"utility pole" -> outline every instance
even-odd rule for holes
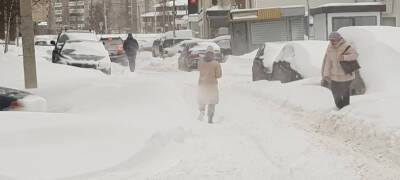
[[[306,26],[307,30],[307,40],[310,40],[310,14],[311,16],[310,11],[310,7],[309,0],[306,0],[307,10],[307,25],[306,23],[307,27]]]
[[[167,32],[166,31],[165,24],[166,26],[166,0],[163,0],[163,24],[162,22],[163,28],[163,33]]]
[[[22,22],[21,26],[23,45],[23,58],[24,70],[25,84],[25,88],[29,89],[33,88],[37,88],[37,84],[36,63],[35,57],[34,40],[33,24],[32,15],[32,4],[31,0],[20,0],[20,8],[21,22]]]
[[[94,30],[93,19],[93,0],[91,0],[90,3],[90,23],[89,21],[90,26],[90,30]]]
[[[175,0],[173,0],[173,36],[175,39],[176,35],[176,18],[177,12],[176,7]]]
[[[103,33],[107,34],[108,32],[108,28],[107,15],[106,4],[105,0],[103,0],[103,8],[104,20],[104,24],[105,32]]]

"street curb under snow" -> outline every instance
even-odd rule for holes
[[[400,165],[400,131],[397,129],[392,129],[382,128],[377,124],[365,118],[358,117],[352,113],[351,108],[346,108],[339,111],[332,108],[330,109],[324,109],[310,108],[304,105],[304,102],[293,100],[291,92],[292,93],[296,94],[296,91],[287,90],[291,88],[284,85],[278,85],[278,83],[265,82],[250,84],[250,88],[245,86],[238,86],[235,88],[241,88],[250,92],[264,102],[268,103],[277,110],[282,111],[289,115],[294,116],[296,120],[295,124],[306,130],[321,134],[335,139],[351,147],[356,151],[360,151],[365,155],[379,162],[391,162],[398,166]],[[264,88],[260,88],[259,85],[268,85]]]

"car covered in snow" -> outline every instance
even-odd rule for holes
[[[329,41],[293,41],[291,42],[272,44],[268,43],[259,50],[253,64],[253,81],[262,80],[279,81],[283,83],[287,83],[299,80],[313,78],[321,78],[321,70],[327,47],[328,47]],[[363,94],[365,91],[365,86],[360,74],[356,71],[356,80],[352,84],[351,90],[353,95],[358,94]],[[263,59],[268,56],[268,61]],[[329,84],[325,87],[329,88]]]
[[[272,67],[271,68],[272,63],[275,59],[285,44],[286,43],[280,42],[276,43],[266,43],[261,46],[257,51],[256,55],[253,61],[252,69],[252,73],[253,81],[264,80],[266,80],[271,79]]]
[[[109,55],[111,62],[117,63],[123,65],[123,66],[127,66],[128,64],[128,59],[126,54],[123,48],[124,40],[120,37],[102,37],[100,40],[104,45],[109,54]]]
[[[55,63],[64,64],[84,68],[90,68],[99,70],[107,74],[111,74],[111,61],[108,52],[105,48],[102,42],[100,42],[95,34],[91,32],[78,32],[74,31],[72,32],[68,31],[60,34],[56,42],[53,41],[52,43],[55,47],[52,54],[52,62]]]
[[[158,57],[160,56],[160,52],[162,40],[161,39],[157,39],[153,41],[152,48],[152,56],[154,57]]]
[[[211,40],[220,46],[222,54],[224,54],[224,56],[232,55],[231,41],[231,37],[230,35],[226,35],[224,36],[220,36],[213,39]]]
[[[186,41],[183,46],[185,46],[184,47],[179,57],[178,62],[178,69],[184,71],[188,71],[197,70],[199,61],[203,58],[206,53],[209,46],[213,47],[215,55],[215,59],[219,62],[221,63],[225,62],[225,59],[222,53],[220,48],[216,43],[208,41]]]
[[[18,90],[4,87],[0,87],[0,111],[20,111],[41,112],[45,112],[46,110],[46,100],[43,98],[25,91]]]
[[[54,41],[57,37],[53,35],[37,35],[39,36],[35,36],[34,40],[34,44],[37,46],[52,46],[51,41]]]

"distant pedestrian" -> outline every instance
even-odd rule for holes
[[[350,44],[345,41],[341,35],[337,32],[332,32],[329,36],[330,43],[327,49],[322,69],[323,84],[329,84],[333,95],[336,106],[340,109],[350,104],[350,86],[352,82],[355,78],[354,72],[347,74],[340,62],[347,61],[356,61],[358,57],[358,53]]]
[[[208,122],[213,124],[213,119],[215,111],[215,107],[219,102],[218,79],[222,77],[222,71],[221,66],[218,61],[216,61],[213,47],[209,46],[205,55],[203,59],[198,63],[198,68],[200,72],[199,81],[199,95],[198,100],[200,112],[199,119],[201,121],[204,117],[206,109],[207,107]]]
[[[136,39],[135,40],[130,32],[128,35],[128,36],[123,45],[123,48],[126,53],[128,57],[130,70],[132,72],[136,71],[135,70],[135,64],[138,48],[139,50],[139,45]]]

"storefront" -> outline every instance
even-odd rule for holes
[[[328,35],[332,32],[338,30],[343,27],[352,26],[379,26],[381,23],[381,14],[386,11],[386,5],[382,3],[375,3],[358,3],[336,4],[331,4],[323,5],[317,8],[311,9],[310,13],[313,18],[313,35],[314,39],[319,40],[327,40]]]
[[[232,44],[232,50],[235,55],[239,55],[244,54],[256,49],[266,42],[290,41],[295,40],[304,40],[305,30],[305,10],[304,6],[291,6],[289,7],[259,9],[232,10],[231,13]]]

